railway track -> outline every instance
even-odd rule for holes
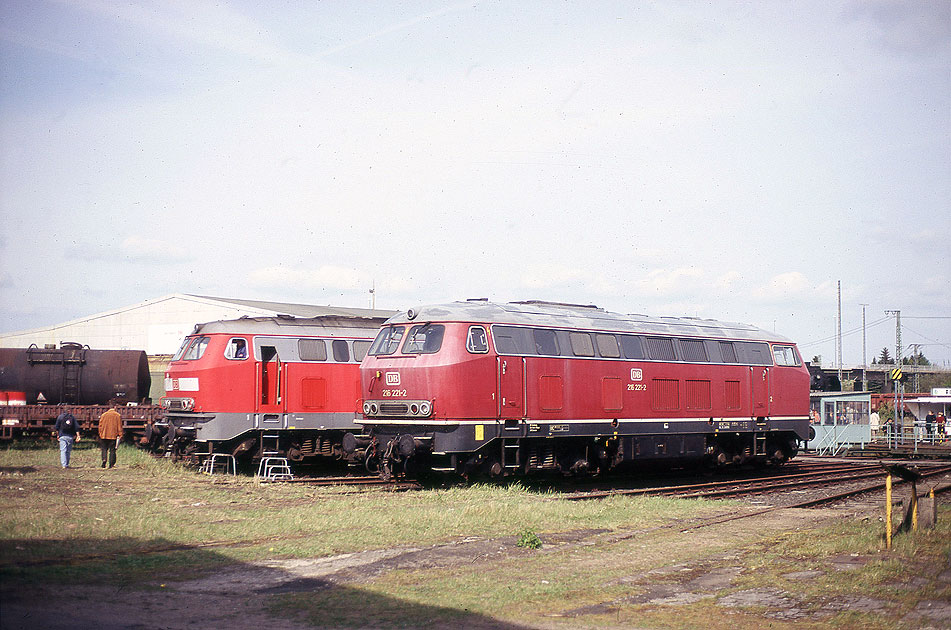
[[[586,500],[617,496],[655,495],[688,498],[718,498],[763,493],[800,488],[812,489],[872,479],[884,479],[885,471],[877,464],[822,466],[801,472],[742,479],[733,479],[695,484],[682,484],[667,486],[655,486],[642,488],[597,490],[563,494],[558,496],[558,500]],[[951,471],[951,465],[923,467],[922,472],[925,477],[942,474]],[[878,481],[861,492],[885,486],[883,481]]]

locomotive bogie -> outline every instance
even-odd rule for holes
[[[391,319],[381,330],[362,365],[362,402],[364,438],[374,441],[365,451],[398,465],[414,457],[430,459],[432,468],[460,472],[478,469],[494,474],[550,469],[579,473],[647,460],[708,460],[721,465],[751,461],[784,461],[795,454],[797,441],[808,438],[808,374],[792,341],[749,326],[704,320],[623,316],[588,307],[529,303],[495,305],[482,302],[415,309]],[[410,439],[426,440],[409,455],[396,448]],[[420,413],[424,402],[429,402],[429,414]]]

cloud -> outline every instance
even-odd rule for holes
[[[804,294],[813,288],[807,277],[802,272],[792,271],[775,275],[764,284],[752,290],[752,296],[757,299],[765,301],[771,301],[784,300]]]
[[[133,235],[124,239],[120,245],[121,250],[127,259],[139,262],[180,262],[191,258],[185,248],[178,244],[158,239],[151,239]]]
[[[693,293],[697,291],[705,277],[705,272],[695,267],[679,267],[681,268],[669,269],[663,268],[650,271],[647,275],[634,283],[640,293],[644,295],[669,295],[675,293]]]
[[[370,286],[371,280],[363,273],[351,268],[329,265],[324,265],[314,268],[293,267],[277,265],[252,270],[247,277],[248,285],[254,288],[320,289],[361,290]]]

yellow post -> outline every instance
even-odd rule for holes
[[[912,482],[911,510],[912,512],[912,531],[917,533],[918,527],[918,502],[917,489],[916,484]]]
[[[886,534],[886,549],[891,549],[892,527],[892,477],[889,473],[886,478],[886,516],[885,520]]]

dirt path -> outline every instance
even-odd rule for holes
[[[544,548],[533,552],[516,546],[516,538],[469,539],[423,548],[400,548],[368,551],[325,558],[263,561],[231,567],[198,579],[130,588],[79,585],[17,592],[15,585],[2,584],[2,630],[49,628],[53,630],[92,627],[108,630],[157,628],[175,630],[210,628],[298,630],[315,626],[270,614],[268,607],[273,595],[287,593],[305,593],[335,588],[350,590],[353,606],[359,606],[360,591],[351,587],[394,571],[447,567],[476,572],[482,562],[495,564],[533,553],[558,553],[577,547],[607,546],[636,537],[646,540],[659,530],[646,531],[604,530],[581,530],[558,534],[543,534]],[[622,578],[638,590],[638,595],[560,614],[581,623],[587,614],[598,614],[624,603],[684,604],[715,596],[718,591],[729,587],[742,569],[735,562],[737,555],[731,552],[704,553],[705,544],[722,550],[724,539],[739,549],[759,539],[764,531],[776,532],[809,528],[829,519],[856,512],[852,509],[839,508],[816,510],[778,510],[677,535],[678,523],[663,532],[674,537],[673,546],[688,545],[703,559],[695,563],[664,566]],[[766,606],[777,611],[778,619],[798,619],[803,613],[796,600],[780,592],[762,589],[718,602],[724,606]],[[535,619],[529,624],[518,626],[478,616],[475,626],[498,629],[565,627],[567,619]],[[872,601],[851,603],[874,611],[883,604]],[[663,576],[679,575],[673,582]]]

